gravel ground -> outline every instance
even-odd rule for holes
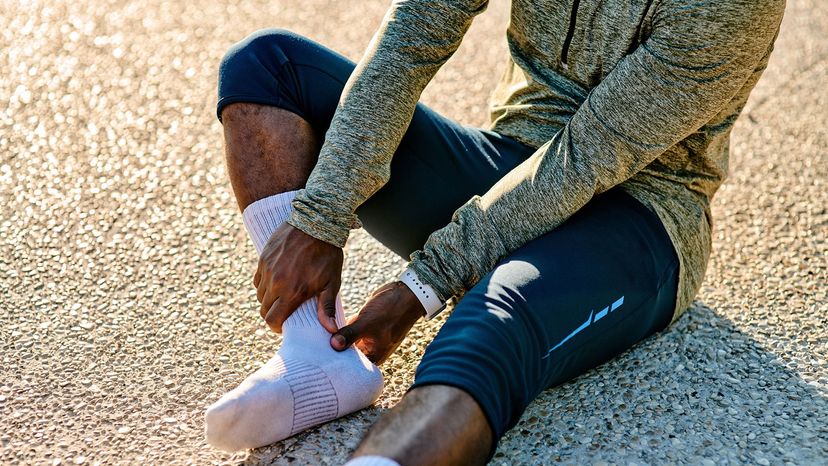
[[[383,369],[388,387],[376,406],[267,448],[229,455],[208,448],[202,437],[204,407],[269,358],[279,340],[261,326],[250,281],[255,261],[225,179],[220,126],[214,118],[216,66],[227,46],[259,27],[278,26],[301,32],[357,59],[383,14],[386,1],[341,2],[317,0],[223,2],[187,1],[0,0],[0,206],[0,464],[341,463],[373,420],[397,401],[413,377],[414,366],[441,322],[422,323]],[[826,325],[828,166],[828,4],[820,0],[790,0],[775,56],[732,136],[732,176],[715,199],[715,252],[697,304],[675,326],[610,363],[562,387],[544,392],[500,445],[494,464],[819,464],[828,462],[828,329]],[[485,123],[487,95],[501,71],[508,6],[499,1],[477,20],[461,49],[423,95],[427,104],[470,125]],[[362,232],[355,233],[347,248],[344,298],[351,312],[369,292],[394,276],[405,265]]]

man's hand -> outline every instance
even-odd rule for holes
[[[425,310],[414,294],[407,286],[400,282],[394,282],[383,286],[374,292],[355,318],[347,325],[334,334],[331,339],[331,346],[335,349],[341,351],[354,343],[373,362],[378,365],[385,361],[400,344],[416,321],[425,314]]]
[[[308,235],[285,222],[276,229],[262,252],[253,284],[257,289],[257,298],[261,304],[260,313],[272,330],[280,334],[283,323],[298,306],[307,300],[318,295],[317,313],[321,324],[331,333],[337,332],[336,315],[336,299],[341,283],[341,274],[344,256],[342,249]]]

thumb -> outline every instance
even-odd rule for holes
[[[336,305],[338,290],[330,288],[327,288],[318,295],[317,302],[317,312],[318,318],[323,327],[330,333],[337,333],[338,327],[336,320]]]
[[[364,330],[363,325],[358,318],[352,322],[352,323],[341,328],[331,337],[331,346],[338,351],[343,351],[362,337],[362,333]]]

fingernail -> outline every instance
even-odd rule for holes
[[[338,348],[343,348],[346,344],[345,338],[341,335],[334,335],[332,338]]]

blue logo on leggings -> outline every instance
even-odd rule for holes
[[[562,340],[558,343],[550,348],[546,354],[542,359],[548,358],[551,354],[553,352],[576,335],[611,312],[615,311],[623,305],[624,301],[624,295],[597,313],[593,309],[585,322],[578,327]]]

